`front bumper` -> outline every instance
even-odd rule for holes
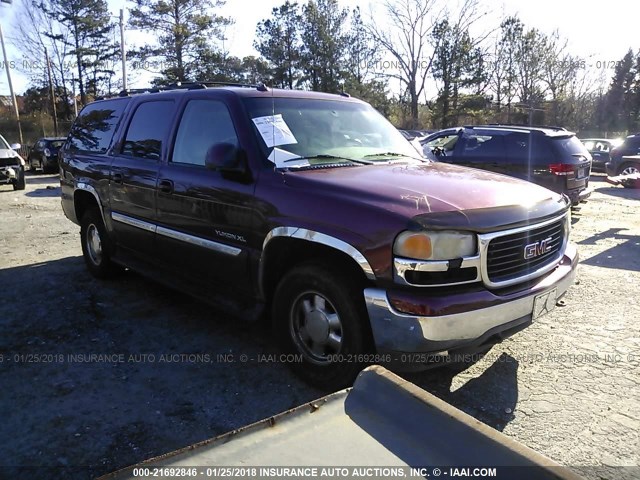
[[[9,166],[5,167],[0,167],[0,182],[5,183],[10,183],[16,181],[21,168],[20,166]]]
[[[435,314],[426,316],[411,315],[400,312],[391,305],[387,291],[375,288],[365,288],[364,294],[374,340],[379,353],[432,353],[455,350],[490,343],[492,338],[500,339],[503,332],[515,331],[532,321],[535,298],[556,291],[556,299],[561,297],[574,282],[579,255],[573,245],[569,244],[561,261],[555,269],[523,289],[515,292],[498,293],[487,290],[452,295],[452,299],[428,296],[421,293],[404,297],[405,304],[412,303],[414,307],[428,305],[425,310]]]

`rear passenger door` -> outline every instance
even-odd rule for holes
[[[109,192],[112,220],[118,244],[126,253],[132,253],[141,258],[152,261],[155,255],[154,245],[156,216],[156,187],[160,162],[166,154],[167,137],[170,124],[174,116],[175,105],[172,99],[146,101],[138,104],[132,114],[122,141],[114,149],[114,155],[111,165]]]
[[[239,146],[239,141],[229,109],[223,101],[209,98],[195,98],[187,101],[178,126],[172,153],[159,172],[158,195],[158,221],[157,242],[161,257],[178,275],[187,275],[202,290],[196,294],[210,295],[212,285],[216,285],[215,292],[249,293],[253,287],[247,280],[248,256],[247,235],[252,229],[254,205],[254,182],[226,178],[219,172],[205,168],[206,153],[212,145],[223,143],[229,143]]]

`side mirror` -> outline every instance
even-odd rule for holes
[[[10,145],[10,148],[13,150],[17,150],[21,148],[21,144],[17,143],[14,143]]]
[[[246,170],[246,160],[244,151],[238,147],[230,143],[219,143],[211,146],[206,153],[205,163],[205,167],[212,170],[217,170],[223,172],[232,172],[241,173]]]

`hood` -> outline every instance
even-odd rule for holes
[[[552,216],[566,209],[568,205],[563,196],[535,184],[514,178],[485,171],[434,162],[421,164],[398,164],[332,168],[315,170],[291,171],[285,173],[285,183],[291,187],[314,191],[322,191],[329,196],[340,197],[341,202],[354,201],[371,205],[410,219],[422,226],[428,224],[430,228],[464,228],[482,231],[529,223],[531,219]]]

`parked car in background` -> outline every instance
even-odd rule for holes
[[[640,172],[638,165],[637,159],[627,158],[640,155],[640,134],[635,134],[627,137],[621,145],[612,149],[610,153],[610,159],[606,166],[606,173],[611,176],[626,175]]]
[[[57,137],[53,138],[49,137],[44,138],[40,138],[34,145],[28,155],[28,160],[30,171],[34,172],[37,168],[41,169],[43,173],[52,173],[58,170],[58,152],[66,140],[66,137]]]
[[[592,156],[592,171],[602,172],[606,172],[606,165],[610,160],[610,152],[616,145],[616,139],[587,138],[589,139],[581,139],[581,141]]]
[[[451,128],[434,133],[422,141],[424,155],[433,160],[487,170],[527,180],[568,196],[574,205],[585,200],[591,194],[588,185],[591,168],[591,155],[573,133],[558,127],[533,127],[514,125],[480,125]]]
[[[25,162],[15,150],[19,149],[21,145],[16,143],[9,145],[7,141],[0,135],[0,184],[12,184],[14,190],[24,190],[26,185],[25,180]]]

